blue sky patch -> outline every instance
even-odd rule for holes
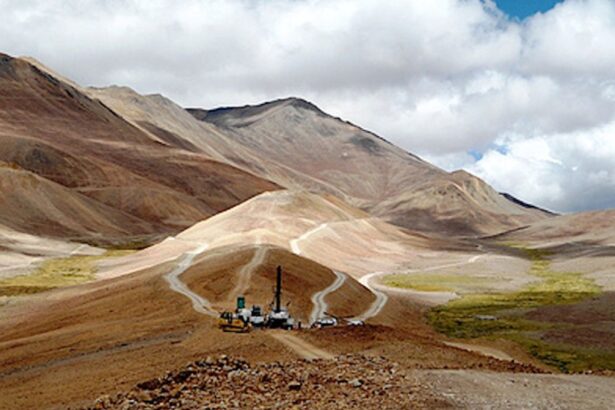
[[[512,17],[522,20],[525,18],[540,12],[545,12],[553,8],[556,4],[564,2],[562,0],[494,0],[500,10]]]
[[[483,153],[477,150],[473,150],[474,149],[467,151],[469,152],[467,153],[473,157],[475,161],[480,161],[483,157]]]
[[[495,145],[494,147],[496,151],[503,155],[507,155],[509,151],[509,149],[507,146],[503,145]]]

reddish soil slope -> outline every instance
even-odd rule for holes
[[[59,208],[59,214],[77,212],[73,219],[88,219],[93,215],[110,221],[108,229],[99,231],[86,224],[51,218],[30,225],[21,225],[15,221],[10,226],[16,229],[93,241],[106,241],[108,236],[124,238],[138,237],[179,230],[266,190],[277,189],[274,184],[227,164],[221,163],[181,147],[175,147],[136,127],[99,101],[88,97],[79,90],[27,61],[0,54],[0,160],[16,168],[38,175],[37,183],[52,185],[66,201],[79,204],[80,210]],[[23,188],[12,186],[12,201],[27,203],[31,193],[24,179],[20,177]],[[41,201],[37,206],[43,215],[51,213],[51,205]],[[70,231],[60,228],[70,224]],[[2,215],[10,220],[11,214]]]

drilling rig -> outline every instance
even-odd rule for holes
[[[274,292],[274,299],[272,303],[272,310],[268,316],[267,325],[270,328],[274,328],[293,329],[294,325],[294,320],[290,315],[287,306],[282,306],[281,300],[282,290],[282,266],[277,266],[276,285]]]
[[[274,299],[271,305],[271,311],[266,316],[260,306],[255,305],[250,309],[246,308],[245,299],[243,295],[238,297],[235,311],[226,311],[221,313],[218,324],[219,328],[226,332],[236,332],[240,333],[249,332],[253,327],[262,328],[274,328],[290,330],[295,327],[295,322],[288,310],[288,306],[282,306],[282,267],[278,265],[276,275],[276,284],[274,290]]]

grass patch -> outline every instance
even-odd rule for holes
[[[572,346],[548,344],[538,339],[540,331],[563,325],[555,323],[533,321],[525,318],[525,312],[543,306],[576,303],[599,294],[601,289],[592,281],[575,272],[556,272],[552,270],[547,252],[543,250],[517,248],[523,250],[532,262],[530,274],[540,279],[527,285],[522,291],[507,293],[479,294],[470,294],[429,311],[428,320],[439,331],[449,336],[459,338],[506,338],[517,342],[535,357],[547,364],[552,365],[564,371],[573,371],[602,368],[615,369],[615,355],[597,351],[583,350]]]
[[[602,349],[586,348],[560,343],[547,343],[541,340],[536,336],[524,334],[512,334],[507,337],[516,342],[532,355],[544,363],[553,367],[557,368],[563,372],[580,372],[590,370],[611,370],[615,369],[615,352]]]
[[[127,255],[133,252],[124,250],[111,250],[102,255],[96,256],[74,256],[63,258],[52,259],[44,262],[31,274],[18,276],[8,279],[0,280],[0,296],[17,296],[37,293],[55,288],[80,284],[94,279],[96,271],[96,263],[101,260],[112,257],[118,257]]]
[[[418,273],[416,274],[397,274],[387,275],[383,280],[383,284],[390,287],[412,289],[420,291],[446,291],[451,292],[455,291],[474,290],[484,288],[487,282],[492,281],[491,279],[483,277],[466,275],[452,274],[441,274],[437,273],[431,274],[424,274]]]

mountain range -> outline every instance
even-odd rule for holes
[[[150,243],[161,236],[176,232],[262,192],[280,189],[303,190],[334,195],[348,203],[406,229],[441,235],[480,236],[518,228],[549,217],[549,213],[501,195],[479,178],[463,171],[449,173],[351,123],[325,113],[309,102],[296,98],[288,98],[253,106],[187,110],[160,95],[141,95],[126,87],[82,88],[35,61],[2,55],[0,66],[0,171],[6,176],[0,186],[4,200],[0,207],[0,222],[19,231],[93,243]]]
[[[591,399],[603,409],[613,384],[599,376],[530,375],[530,373],[615,370],[615,278],[614,210],[558,215],[501,192],[463,169],[450,173],[358,126],[325,112],[309,101],[293,97],[252,105],[209,109],[183,107],[160,94],[142,95],[127,87],[83,87],[31,58],[16,58],[0,53],[0,380],[0,408],[117,408],[119,401],[145,408],[161,407],[195,408],[195,370],[220,362],[220,372],[197,383],[225,406],[245,398],[231,380],[246,369],[228,371],[228,355],[245,357],[250,363],[265,363],[249,398],[263,400],[267,409],[294,395],[301,408],[311,408],[307,390],[354,392],[370,408],[381,408],[379,398],[393,387],[379,379],[363,379],[363,366],[379,356],[396,362],[391,368],[409,401],[424,397],[427,408],[474,408],[489,393],[494,408],[552,407],[558,402]],[[231,335],[219,329],[220,312],[234,312],[239,295],[250,305],[270,306],[278,266],[283,268],[282,301],[299,325],[291,333],[276,328]],[[345,369],[355,374],[351,380],[287,372],[310,363],[334,367],[349,360],[363,365]],[[269,392],[281,360],[280,368],[293,381]],[[452,386],[462,391],[452,395],[435,386]],[[338,325],[319,329],[321,319]],[[289,360],[305,358],[302,366]],[[113,399],[108,395],[130,390]]]

